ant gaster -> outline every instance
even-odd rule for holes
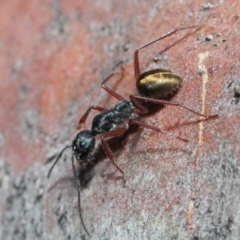
[[[80,190],[81,184],[76,170],[74,164],[74,156],[82,168],[92,159],[92,157],[95,147],[95,136],[99,134],[101,135],[101,143],[108,157],[119,172],[123,175],[124,185],[125,186],[124,172],[115,162],[116,158],[113,154],[107,143],[108,138],[117,137],[123,135],[128,130],[130,125],[134,124],[169,135],[186,142],[187,140],[172,134],[154,126],[152,126],[138,120],[138,116],[148,114],[148,109],[141,102],[147,102],[166,105],[178,106],[207,119],[214,118],[218,115],[205,115],[195,111],[179,103],[162,100],[169,94],[172,94],[180,88],[182,81],[181,77],[168,70],[160,69],[156,69],[140,73],[139,59],[138,55],[140,50],[181,30],[192,28],[201,28],[203,25],[194,26],[178,28],[147,43],[136,49],[134,53],[134,70],[136,82],[136,88],[141,96],[133,95],[129,95],[129,101],[105,85],[113,76],[120,73],[110,73],[102,82],[102,88],[120,101],[112,108],[108,109],[94,105],[88,108],[84,115],[80,119],[78,126],[81,131],[76,136],[71,145],[64,148],[59,154],[48,173],[48,177],[50,177],[51,172],[55,165],[61,157],[64,151],[68,148],[72,147],[72,166],[74,175],[78,189],[78,205],[81,222],[87,234],[90,235],[84,223],[81,211],[80,200]],[[95,116],[93,120],[91,129],[87,130],[81,130],[84,129],[86,119],[92,109],[99,111],[100,113]]]

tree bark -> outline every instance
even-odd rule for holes
[[[239,145],[240,139],[240,53],[239,48],[240,34],[239,1],[215,1],[206,4],[196,0],[176,1],[71,1],[33,1],[9,0],[1,3],[0,16],[0,172],[1,215],[0,239],[10,240],[15,239],[89,239],[81,224],[78,213],[77,192],[71,168],[71,150],[65,152],[48,179],[47,174],[57,154],[72,141],[79,119],[89,106],[95,104],[110,109],[117,101],[101,88],[101,79],[112,71],[119,71],[122,65],[125,74],[121,82],[112,80],[109,84],[113,89],[126,98],[131,94],[136,94],[133,63],[133,53],[136,48],[159,36],[179,27],[197,25],[204,25],[199,29],[188,29],[177,33],[140,51],[141,71],[158,68],[168,69],[183,77],[182,88],[170,99],[204,114],[219,114],[217,119],[200,121],[200,117],[180,107],[168,106],[160,108],[152,106],[150,115],[140,120],[190,140],[187,144],[177,139],[151,130],[132,127],[127,135],[110,141],[110,145],[117,159],[118,166],[124,171],[127,182],[124,189],[120,174],[111,163],[98,143],[95,155],[95,164],[80,172],[82,181],[81,202],[84,222],[93,239],[223,239],[240,239],[240,149]],[[98,113],[93,110],[86,123],[86,128],[90,128],[92,117]]]

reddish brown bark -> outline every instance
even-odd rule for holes
[[[0,15],[0,173],[1,214],[0,239],[84,239],[85,233],[80,223],[77,208],[77,196],[71,169],[70,152],[65,155],[66,161],[61,160],[53,171],[50,180],[46,177],[51,164],[46,164],[47,160],[59,152],[72,138],[79,120],[82,115],[92,103],[108,108],[117,102],[100,87],[101,79],[117,65],[122,65],[125,69],[125,78],[120,82],[112,82],[111,86],[125,97],[136,92],[134,84],[133,53],[135,48],[177,27],[206,23],[200,30],[183,39],[191,30],[180,32],[140,52],[141,70],[160,67],[170,69],[184,78],[184,85],[172,99],[205,114],[219,114],[219,119],[198,123],[198,116],[177,107],[168,106],[143,119],[148,123],[155,125],[189,140],[187,144],[159,133],[145,129],[134,129],[126,136],[111,143],[117,158],[117,163],[124,171],[128,186],[123,189],[119,174],[99,146],[98,154],[99,162],[84,178],[91,178],[81,193],[83,214],[87,228],[95,239],[238,239],[240,232],[240,179],[239,170],[240,149],[239,145],[240,113],[239,89],[240,81],[240,52],[239,48],[240,36],[239,2],[230,0],[220,3],[216,1],[206,4],[196,1],[130,1],[35,1],[9,0],[1,2]],[[86,122],[86,127],[90,126],[93,113]],[[161,50],[171,46],[169,50],[160,55]]]

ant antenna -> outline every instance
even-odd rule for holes
[[[91,236],[88,231],[85,225],[82,214],[81,208],[80,193],[81,184],[79,178],[78,173],[77,175],[76,169],[74,163],[74,157],[72,154],[72,166],[75,180],[77,185],[78,197],[78,206],[79,214],[81,222],[82,225],[85,231],[90,238]]]
[[[81,209],[80,192],[81,185],[78,174],[77,175],[76,169],[74,163],[74,157],[72,154],[72,166],[75,180],[77,185],[78,197],[78,205],[80,220],[83,227],[86,233],[91,237],[91,236],[88,231],[85,225],[82,214]],[[49,178],[54,167],[58,161],[61,157],[65,150],[73,146],[71,145],[69,145],[62,149],[62,150],[58,155],[55,161],[49,171],[47,177]]]
[[[64,151],[68,148],[72,147],[72,145],[68,146],[66,146],[58,155],[54,163],[50,169],[48,173],[47,178],[49,178],[52,171],[52,170],[58,161],[61,157]]]

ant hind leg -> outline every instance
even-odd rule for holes
[[[130,99],[131,101],[141,114],[145,114],[147,113],[147,109],[138,102],[137,100],[143,100],[141,101],[151,102],[157,104],[168,105],[181,107],[195,114],[205,118],[208,119],[210,119],[218,117],[218,114],[210,115],[206,115],[198,112],[194,110],[179,103],[175,102],[166,101],[157,99],[150,98],[139,96],[130,95]]]

